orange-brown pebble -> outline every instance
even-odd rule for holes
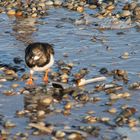
[[[66,116],[71,114],[71,111],[69,110],[65,110],[61,113],[64,113],[62,114]]]
[[[16,14],[16,16],[22,16],[23,12],[22,14],[22,11],[17,11]]]
[[[115,6],[113,5],[109,5],[109,7],[108,5],[106,9],[111,11],[112,10],[116,9],[115,8]]]
[[[84,11],[84,7],[80,6],[78,6],[77,9],[78,12],[82,13]]]
[[[67,110],[68,110],[72,108],[72,104],[69,102],[63,107]]]

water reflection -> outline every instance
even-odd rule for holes
[[[12,28],[14,32],[13,33],[14,37],[15,35],[16,40],[18,40],[24,43],[24,44],[28,44],[34,42],[33,35],[34,32],[37,31],[36,23],[36,19],[34,18],[16,18],[13,24],[13,27]]]

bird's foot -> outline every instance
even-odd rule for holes
[[[28,79],[28,81],[26,83],[26,85],[33,85],[34,83],[33,84],[33,79],[32,78]]]
[[[46,83],[44,84],[48,84],[49,80],[48,79],[48,72],[50,72],[50,69],[47,69],[45,73],[45,75],[43,79],[43,81]]]
[[[44,83],[48,84],[48,77],[45,76],[43,79]]]

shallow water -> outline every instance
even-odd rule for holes
[[[100,75],[99,71],[102,67],[106,67],[108,70],[119,69],[124,69],[128,71],[128,75],[130,80],[129,83],[140,80],[140,67],[139,63],[140,57],[140,31],[138,27],[129,28],[125,29],[109,30],[100,30],[91,25],[75,25],[74,20],[79,18],[81,14],[75,12],[60,8],[52,8],[48,10],[48,16],[40,19],[17,19],[12,17],[8,17],[4,14],[0,14],[0,62],[7,64],[14,64],[13,59],[15,57],[21,57],[24,61],[24,51],[28,43],[38,41],[43,42],[47,42],[54,45],[55,53],[55,60],[63,59],[67,62],[72,62],[76,65],[73,69],[74,72],[81,68],[87,68],[91,71],[86,77],[89,78],[95,76]],[[70,116],[56,115],[55,116],[50,114],[47,117],[47,123],[52,122],[59,128],[60,128],[66,125],[73,126],[84,125],[88,124],[82,123],[81,118],[85,116],[86,112],[90,110],[94,110],[99,117],[103,116],[113,118],[115,117],[103,111],[109,109],[109,106],[103,106],[108,99],[104,92],[99,94],[94,94],[93,96],[99,97],[103,100],[95,104],[89,103],[84,106],[83,108],[77,107],[73,109]],[[16,123],[17,127],[11,130],[13,134],[20,131],[24,132],[28,122],[28,118],[16,118],[15,115],[16,110],[21,110],[24,108],[23,95],[11,96],[6,96],[0,93],[0,114],[3,114],[5,119],[9,119]],[[138,111],[136,116],[140,117],[140,106],[139,102],[140,100],[140,96],[139,91],[128,91],[132,96],[130,100],[125,100],[123,99],[116,102],[113,106],[117,108],[124,104],[129,104],[129,106],[136,107]],[[101,135],[98,139],[102,139],[104,135],[109,138],[118,133],[123,130],[112,130],[106,129],[107,127],[103,125],[101,131]],[[12,83],[7,81],[4,85],[2,82],[1,93],[5,90],[9,89]],[[120,56],[125,52],[129,52],[129,59],[121,59]],[[46,138],[46,136],[41,136],[35,137],[31,136],[29,137],[33,139],[37,139]],[[29,70],[23,62],[20,66],[24,68],[28,72]],[[25,87],[24,82],[20,82],[20,87]],[[92,41],[94,37],[96,37],[96,41]],[[38,80],[35,82],[39,83],[42,81]],[[55,71],[55,64],[52,69]],[[134,136],[135,139],[135,132],[130,138]],[[17,74],[21,75],[22,71]],[[69,57],[65,57],[66,54]],[[62,108],[59,105],[58,108]],[[99,126],[102,124],[96,124]],[[89,139],[93,139],[91,136]],[[90,88],[93,89],[92,85]],[[50,139],[49,135],[47,138]],[[108,78],[108,83],[110,80]]]

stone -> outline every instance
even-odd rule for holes
[[[49,0],[50,1],[46,1],[45,5],[46,3],[46,6],[52,6],[54,4],[53,1]]]
[[[6,13],[11,16],[16,14],[16,11],[14,10],[10,10]]]
[[[122,14],[121,15],[122,17],[126,17],[131,16],[131,12],[128,10],[123,10]]]

